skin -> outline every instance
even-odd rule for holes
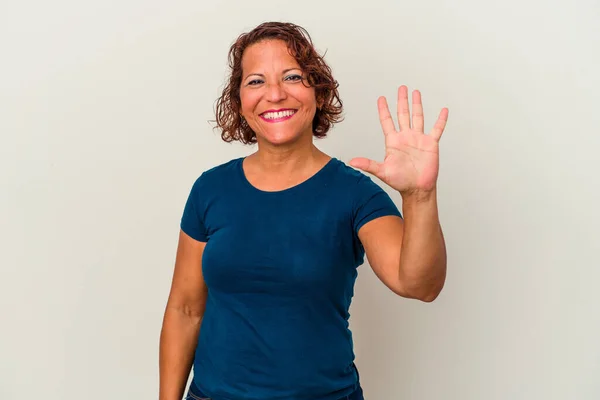
[[[397,118],[399,122],[399,129],[395,127],[385,96],[378,99],[379,118],[385,138],[385,159],[380,162],[360,157],[350,160],[351,165],[374,175],[399,192],[402,198],[404,222],[395,217],[384,217],[376,219],[365,225],[358,235],[364,245],[367,256],[374,271],[383,283],[398,295],[427,302],[435,301],[445,284],[447,258],[444,238],[439,219],[437,201],[437,180],[439,168],[439,142],[447,122],[448,108],[442,109],[430,133],[424,134],[424,117],[420,91],[412,91],[412,125],[408,99],[408,88],[403,85],[398,88]]]
[[[374,175],[402,195],[404,220],[391,216],[378,218],[364,225],[359,232],[369,263],[380,280],[392,291],[402,297],[431,302],[439,295],[444,284],[446,273],[446,254],[444,240],[438,217],[436,184],[439,164],[438,143],[446,123],[448,109],[443,109],[431,133],[427,136],[423,132],[423,115],[420,92],[413,92],[413,121],[411,127],[406,86],[400,86],[398,93],[398,110],[399,130],[394,127],[385,97],[378,98],[379,117],[385,137],[386,155],[383,163],[359,157],[350,161],[351,165]],[[297,185],[319,171],[331,158],[313,145],[312,121],[318,105],[314,89],[302,85],[302,73],[296,60],[290,55],[284,42],[270,39],[247,47],[242,60],[243,77],[240,89],[241,113],[257,136],[258,151],[246,158],[243,166],[247,179],[257,188],[267,191],[278,191]],[[178,400],[182,398],[191,367],[206,303],[207,289],[202,276],[201,262],[205,244],[197,241],[180,230],[172,284],[164,316],[160,339],[160,379],[159,400]],[[265,111],[273,109],[291,109],[296,111],[292,118],[276,123],[265,121],[261,116]]]
[[[290,55],[284,42],[277,40],[270,40],[257,43],[247,48],[242,59],[243,76],[240,89],[241,107],[241,114],[256,134],[258,151],[244,159],[244,170],[249,181],[261,190],[272,191],[282,190],[302,182],[322,168],[332,158],[316,148],[313,143],[312,122],[318,105],[314,89],[306,86],[302,81],[305,76],[294,58]],[[297,110],[292,118],[284,122],[272,123],[264,121],[260,116],[263,112],[275,109],[292,109]]]

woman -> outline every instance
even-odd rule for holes
[[[419,91],[412,92],[413,114],[411,127],[406,86],[399,87],[399,131],[395,128],[385,98],[378,99],[380,120],[385,135],[386,155],[382,163],[358,157],[349,162],[357,170],[315,148],[313,139],[324,137],[332,125],[340,120],[342,105],[330,69],[314,49],[308,33],[294,24],[266,23],[239,37],[230,51],[231,78],[217,104],[217,122],[224,140],[258,144],[255,154],[235,159],[202,173],[194,183],[183,212],[172,286],[165,313],[160,344],[160,400],[181,400],[192,364],[195,373],[187,398],[222,400],[316,399],[320,400],[363,399],[348,323],[348,313],[358,266],[362,264],[365,254],[378,278],[397,295],[430,303],[439,295],[445,281],[446,253],[436,204],[436,183],[438,171],[438,144],[449,112],[444,108],[430,135],[423,134],[423,116]],[[402,215],[385,191],[359,170],[373,174],[402,195]]]

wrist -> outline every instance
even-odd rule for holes
[[[402,198],[403,204],[418,204],[435,202],[437,195],[437,189],[435,188],[428,190],[412,190],[408,191],[400,192]]]

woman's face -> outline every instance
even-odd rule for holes
[[[251,128],[256,134],[259,142],[266,141],[275,145],[288,144],[294,142],[302,137],[312,137],[312,123],[316,110],[315,88],[305,86],[302,81],[303,73],[294,57],[289,54],[286,42],[279,40],[269,40],[256,43],[246,48],[242,60],[242,78],[240,90],[241,108],[241,113]]]

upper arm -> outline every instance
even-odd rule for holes
[[[358,232],[358,236],[365,250],[365,253],[371,267],[378,278],[391,290],[395,293],[404,297],[408,297],[402,285],[399,274],[400,259],[404,228],[404,223],[403,219],[395,215],[389,215],[376,218],[364,224]]]
[[[198,316],[202,316],[205,308],[207,295],[208,291],[202,273],[202,257],[206,243],[194,239],[180,229],[174,270],[170,292],[167,307],[179,309],[189,315]]]

